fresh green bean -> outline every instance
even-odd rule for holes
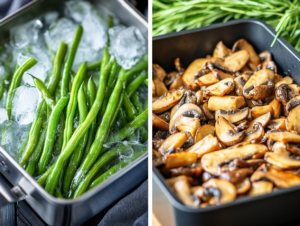
[[[69,191],[72,180],[76,172],[78,166],[80,162],[88,139],[88,134],[87,132],[81,140],[78,146],[72,155],[69,161],[67,169],[66,168],[63,184],[63,193],[66,197],[67,196]],[[87,101],[84,89],[85,83],[82,83],[82,84],[78,93],[78,105],[80,116],[80,124],[82,124],[85,120],[88,114],[88,110]]]
[[[23,74],[28,70],[38,63],[33,57],[30,58],[20,66],[14,74],[11,82],[10,85],[7,96],[5,108],[6,108],[9,120],[10,118],[11,120],[11,111],[13,95],[13,91],[20,85]]]
[[[101,68],[104,68],[100,72],[99,86],[98,89],[96,99],[84,123],[79,126],[73,134],[71,138],[66,146],[62,151],[56,162],[54,163],[53,168],[49,171],[50,177],[49,175],[47,186],[46,184],[46,189],[49,193],[53,194],[55,188],[57,183],[64,163],[71,155],[84,135],[88,130],[94,120],[97,116],[102,104],[105,91],[108,77],[110,71],[112,66],[112,62],[110,60],[104,67],[103,65],[107,62],[104,57],[103,58]],[[104,52],[103,56],[109,55],[108,54],[107,48],[104,48]],[[47,175],[42,175],[47,178]],[[44,180],[40,183],[45,182]]]
[[[79,25],[76,30],[71,46],[68,53],[67,59],[66,59],[63,71],[62,81],[61,88],[61,94],[62,98],[64,95],[65,97],[68,92],[68,87],[70,74],[75,57],[79,43],[81,39],[83,33],[83,29],[82,26]],[[68,118],[68,115],[67,116]]]
[[[59,135],[56,142],[53,154],[56,158],[58,156],[62,149],[63,143],[63,135],[65,127],[65,117],[64,113],[61,113],[60,120]]]
[[[148,88],[148,77],[145,81],[145,84]]]
[[[118,103],[116,104],[116,108],[112,115],[110,124],[110,128],[112,127],[116,119],[121,107],[122,107],[123,100],[124,100],[125,91],[124,89],[120,95],[120,97]]]
[[[123,127],[128,124],[128,122],[126,118],[126,114],[124,109],[121,105],[119,112],[118,111],[118,116],[121,121]]]
[[[126,151],[128,148],[128,146],[123,145],[125,144],[122,144],[118,145],[109,151],[103,154],[99,159],[88,172],[87,174],[81,182],[75,192],[73,196],[72,194],[72,198],[76,198],[83,194],[87,189],[90,183],[95,176],[99,171],[104,169],[106,165],[116,158],[118,155],[118,153]]]
[[[46,86],[41,80],[30,74],[33,79],[34,83],[41,93],[48,107],[50,107],[50,109],[53,109],[54,108],[56,103],[55,102],[52,98],[51,95]]]
[[[55,141],[55,137],[57,130],[58,122],[61,114],[67,104],[69,100],[69,96],[68,96],[60,98],[60,99],[53,109],[49,119],[49,125],[47,130],[46,139],[41,157],[39,163],[39,168],[38,175],[40,175],[46,171],[46,168],[50,160],[52,154]]]
[[[86,67],[85,63],[82,63],[79,68],[77,73],[74,79],[70,96],[70,100],[67,107],[66,122],[64,133],[64,137],[63,148],[64,149],[72,135],[73,131],[73,121],[76,110],[77,104],[77,94],[81,84],[83,82],[85,75],[86,71]]]
[[[63,199],[65,199],[61,192],[58,188],[56,188],[55,193],[56,197]]]
[[[140,102],[136,93],[134,93],[131,98],[131,100],[134,106],[137,110],[138,114],[141,114],[143,112],[143,108]]]
[[[90,63],[92,62],[88,62],[87,65],[87,71],[92,71],[99,70],[101,65],[102,60],[99,60],[95,62]]]
[[[5,90],[5,83],[3,79],[0,85],[0,102],[3,96],[3,94]]]
[[[33,176],[35,172],[36,167],[42,153],[43,148],[46,135],[47,129],[47,125],[46,127],[42,129],[41,135],[40,135],[38,143],[34,151],[32,158],[26,168],[26,170],[29,174]]]
[[[126,71],[124,78],[125,81],[128,81],[130,77],[141,72],[142,71],[147,69],[148,67],[148,60],[142,60],[140,61],[130,69]]]
[[[126,92],[128,97],[131,98],[131,97],[136,91],[143,83],[148,76],[148,73],[144,73],[144,74],[137,76],[126,88]]]
[[[24,139],[21,144],[19,149],[15,157],[16,160],[18,161],[21,157],[26,147],[29,137],[29,131],[27,131]]]

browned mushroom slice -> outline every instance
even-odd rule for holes
[[[233,79],[236,77],[228,73],[226,73],[221,70],[217,69],[213,69],[212,71],[214,75],[219,81],[227,78],[231,78]]]
[[[168,169],[182,166],[186,166],[190,165],[194,163],[196,163],[197,159],[197,154],[195,153],[188,153],[185,152],[181,153],[172,153],[164,156],[164,160],[166,165],[164,166]]]
[[[221,97],[215,96],[213,96],[209,98],[208,102],[208,106],[209,110],[213,111],[222,110],[235,110],[240,108],[245,105],[245,101],[244,97],[240,96],[225,96]]]
[[[175,90],[177,91],[173,91],[165,93],[164,95],[156,99],[152,104],[152,109],[153,113],[161,113],[167,110],[175,105],[179,102],[183,95],[184,91],[182,90]]]
[[[251,187],[251,183],[249,178],[244,178],[242,181],[236,184],[235,183],[237,194],[239,195],[244,194],[249,191]]]
[[[257,181],[252,183],[252,186],[248,194],[250,196],[257,196],[267,194],[267,193],[271,193],[273,189],[273,183],[266,181]]]
[[[196,93],[196,104],[198,105],[202,104],[203,100],[203,90],[198,90]]]
[[[260,61],[261,63],[267,60],[271,60],[272,58],[271,57],[271,53],[268,51],[266,50],[264,51],[259,54]]]
[[[234,200],[236,196],[236,190],[235,186],[231,183],[230,182],[218,179],[210,179],[210,180],[206,182],[202,185],[205,189],[204,193],[212,196],[212,197],[209,201],[209,203],[210,205],[219,204],[230,202]]]
[[[275,89],[276,89],[282,84],[289,84],[287,85],[292,84],[293,84],[293,79],[290,77],[287,76],[285,77],[281,80],[275,84]]]
[[[269,129],[274,130],[286,130],[285,122],[285,118],[280,118],[276,119],[270,120],[267,126]]]
[[[160,118],[156,115],[152,113],[152,124],[154,127],[159,129],[160,130],[167,130],[168,132],[169,128],[169,124]]]
[[[182,116],[189,116],[189,114],[191,114],[195,117],[193,118],[201,118],[203,114],[202,110],[197,105],[190,103],[186,104],[184,104],[176,111],[172,117],[170,122],[169,125],[169,131],[171,132],[173,129],[178,118]]]
[[[205,94],[215,96],[223,96],[228,93],[232,91],[234,89],[234,85],[233,80],[232,78],[227,78],[217,82],[217,83],[206,88],[204,92]]]
[[[195,138],[195,143],[196,143],[201,140],[205,137],[209,135],[212,135],[213,136],[215,132],[215,127],[211,125],[207,125],[207,124],[202,126],[196,131]]]
[[[221,172],[220,167],[222,164],[227,163],[235,159],[248,159],[259,158],[263,156],[268,150],[268,149],[265,145],[259,144],[249,144],[243,146],[221,150],[214,152],[206,154],[202,156],[201,163],[204,170],[209,173],[215,175],[220,175]]]
[[[223,58],[227,56],[232,53],[232,51],[224,45],[222,41],[220,41],[216,46],[213,53],[213,57],[218,58]]]
[[[273,108],[272,116],[275,118],[278,118],[280,116],[281,112],[281,105],[279,101],[275,98],[268,104]]]
[[[274,89],[274,85],[273,80],[275,75],[273,71],[269,69],[262,69],[251,76],[245,85],[243,89],[243,95],[248,99],[252,99],[256,100],[263,99],[271,95],[272,94]]]
[[[249,44],[245,39],[241,39],[236,42],[235,43],[233,47],[233,52],[236,52],[238,50],[247,50],[249,53],[249,60],[247,64],[253,71],[256,70],[257,67],[260,62],[259,56],[257,54],[251,44]]]
[[[170,118],[171,120],[177,110],[181,107],[179,106],[181,105],[177,104],[173,107],[172,108],[170,114]]]
[[[206,118],[210,120],[213,120],[214,118],[213,112],[210,111],[208,107],[208,102],[206,102],[201,106]]]
[[[180,73],[177,72],[177,71],[173,71],[169,73],[168,73],[164,80],[165,85],[167,86],[171,85],[180,74]]]
[[[300,143],[300,135],[297,134],[292,132],[284,131],[278,131],[274,130],[276,131],[271,131],[267,133],[266,134],[266,138],[272,139],[272,140],[284,143]]]
[[[182,77],[182,75],[178,75],[180,76],[177,76],[170,86],[169,89],[177,89],[183,86]]]
[[[258,106],[251,109],[251,116],[252,118],[256,118],[268,113],[271,112],[271,114],[273,113],[273,109],[272,106],[268,105],[264,105],[266,106]]]
[[[219,140],[224,144],[228,146],[236,144],[240,142],[244,139],[245,135],[245,131],[237,132],[235,130],[235,126],[228,121],[223,117],[221,115],[216,121],[216,134]]]
[[[244,86],[249,79],[250,77],[250,75],[245,73],[240,76],[239,76],[234,79],[235,87],[235,91],[238,96],[243,96],[243,90]]]
[[[300,86],[299,86],[296,84],[290,84],[289,87],[294,90],[297,94],[298,96],[300,93]]]
[[[184,175],[192,177],[198,177],[200,176],[202,172],[202,168],[201,163],[196,163],[186,167],[181,167],[170,169],[170,172],[173,177],[176,176]]]
[[[228,120],[230,123],[234,123],[239,122],[247,118],[247,117],[249,113],[249,109],[247,106],[246,108],[234,110],[218,110],[215,112],[215,116],[216,120],[221,116]]]
[[[292,110],[291,110],[286,119],[286,126],[287,130],[292,131],[298,131],[296,132],[300,133],[300,105],[299,105]]]
[[[254,171],[252,169],[248,168],[242,168],[240,169],[236,169],[231,171],[223,172],[221,174],[219,178],[223,180],[229,181],[230,182],[234,184],[238,183],[245,179],[247,177],[251,175]]]
[[[195,136],[196,131],[197,131],[200,126],[200,119],[198,118],[193,118],[181,116],[182,117],[179,117],[175,123],[175,128],[179,130],[180,131],[185,131],[190,132],[192,136]]]
[[[271,118],[271,114],[270,112],[268,113],[256,118],[250,122],[249,122],[247,131],[245,132],[247,133],[251,132],[253,129],[254,124],[258,122],[261,123],[261,124],[264,128],[269,122]]]
[[[191,188],[191,191],[193,195],[197,196],[197,197],[202,199],[205,195],[204,192],[204,188],[201,186],[195,186]]]
[[[156,94],[157,96],[161,96],[165,94],[168,90],[163,82],[164,81],[162,81],[157,77],[153,79],[154,85],[155,83]]]
[[[168,137],[161,145],[158,150],[159,151],[164,155],[172,151],[172,149],[179,148],[186,142],[187,138],[187,136],[185,132],[180,132],[173,134]]]
[[[299,105],[300,105],[300,95],[299,95],[297,96],[296,96],[289,101],[286,105],[286,112],[288,112],[288,113],[293,109]]]
[[[243,141],[245,142],[246,141],[250,141],[252,143],[259,143],[262,139],[264,135],[264,127],[260,124],[262,123],[256,122],[253,126],[253,130],[247,133],[246,134],[246,135]]]
[[[163,81],[165,77],[167,74],[163,68],[159,65],[157,64],[153,64],[153,75],[154,79],[156,77],[162,81]]]
[[[255,170],[259,167],[264,163],[264,160],[262,159],[251,159],[246,161],[239,159],[234,159],[234,160],[230,162],[229,166],[231,167],[238,168],[249,168]]]
[[[254,172],[251,177],[251,181],[254,182],[266,179],[269,181],[273,182],[278,188],[286,188],[294,186],[300,185],[300,177],[297,176],[291,173],[286,172],[273,168],[275,167],[268,166],[264,164]]]
[[[182,79],[184,85],[189,89],[193,90],[197,90],[198,88],[198,87],[195,83],[195,76],[202,70],[203,66],[207,63],[208,59],[202,58],[201,59],[197,59],[192,62],[188,67],[184,73]]]
[[[209,86],[214,84],[218,82],[219,81],[213,73],[214,72],[209,72],[211,73],[206,74],[195,80],[195,83],[199,86]]]
[[[196,143],[188,149],[187,148],[186,152],[193,153],[197,153],[199,159],[200,158],[204,155],[204,154],[215,151],[220,149],[219,143],[217,138],[212,135],[209,135],[204,138]]]
[[[289,101],[296,96],[299,95],[295,90],[288,85],[286,84],[281,84],[276,90],[275,94],[275,98],[281,103],[284,105],[282,106],[286,106]]]

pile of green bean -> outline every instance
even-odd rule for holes
[[[32,75],[33,82],[42,95],[42,100],[38,107],[36,117],[33,122],[30,130],[17,153],[16,159],[23,168],[31,175],[37,178],[37,182],[51,194],[61,198],[75,198],[104,181],[110,176],[136,159],[147,151],[146,144],[142,150],[134,151],[131,156],[120,160],[119,156],[127,152],[134,142],[128,142],[129,146],[122,144],[122,140],[134,141],[140,138],[140,143],[146,143],[149,135],[145,124],[148,119],[148,109],[143,108],[136,93],[138,88],[146,83],[147,73],[140,73],[147,70],[148,60],[146,56],[129,70],[121,68],[114,57],[109,55],[108,49],[109,41],[103,51],[103,58],[97,62],[89,63],[83,62],[76,73],[72,78],[72,68],[77,49],[83,33],[83,28],[79,25],[76,31],[72,42],[69,47],[62,41],[53,61],[53,71],[49,82],[47,86],[39,79]],[[5,105],[9,119],[13,121],[11,113],[13,92],[18,87],[25,72],[38,63],[34,58],[30,58],[25,63],[15,68],[9,88]],[[100,71],[98,88],[89,72]],[[121,128],[116,133],[112,132],[117,117]],[[76,115],[79,115],[79,124],[76,129],[73,122]],[[3,89],[0,83],[0,101],[2,97]],[[109,15],[108,26],[112,27],[112,21]]]

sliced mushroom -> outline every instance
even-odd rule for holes
[[[249,178],[244,178],[242,181],[236,184],[235,183],[237,194],[239,195],[244,194],[249,191],[251,187],[251,183]]]
[[[207,124],[202,126],[196,131],[195,138],[195,143],[199,142],[201,140],[205,137],[209,135],[212,135],[213,136],[215,132],[215,127],[211,125],[207,125]]]
[[[266,181],[257,181],[252,183],[252,186],[248,194],[250,196],[257,196],[267,194],[272,192],[273,188],[273,183]]]
[[[291,173],[286,172],[273,168],[275,167],[268,166],[264,164],[254,172],[251,177],[251,181],[254,182],[266,179],[272,182],[279,188],[285,188],[300,185],[300,177],[297,176]]]
[[[152,113],[152,124],[154,127],[159,129],[160,130],[169,130],[169,124],[156,115]]]
[[[185,132],[179,132],[174,134],[173,134],[168,137],[161,145],[158,150],[159,151],[160,151],[162,155],[168,154],[168,153],[172,151],[172,149],[179,148],[186,142],[187,138],[187,136]]]
[[[209,110],[213,111],[222,110],[235,110],[240,108],[245,105],[245,101],[244,97],[240,96],[225,96],[221,97],[215,96],[213,96],[209,98],[208,102],[208,106]]]
[[[175,113],[180,107],[180,106],[181,105],[177,104],[173,107],[172,107],[170,115],[170,119],[172,119]]]
[[[233,171],[222,172],[219,178],[223,180],[224,180],[228,181],[234,184],[238,183],[242,181],[247,177],[251,175],[254,171],[252,169],[248,168],[240,168],[242,169],[231,170]]]
[[[256,118],[268,113],[271,112],[272,115],[273,110],[272,106],[268,105],[264,105],[266,106],[261,106],[253,107],[251,110],[251,116],[252,118]]]
[[[173,177],[176,176],[184,175],[194,177],[199,177],[201,175],[202,169],[201,163],[196,163],[186,167],[182,167],[170,169],[170,172]]]
[[[286,119],[286,129],[289,131],[297,131],[297,133],[300,133],[300,105],[298,105],[298,106],[291,110],[287,118]]]
[[[173,71],[169,73],[168,73],[164,80],[164,82],[166,86],[170,86],[181,73],[176,72],[178,71]]]
[[[205,189],[205,193],[212,196],[209,202],[210,205],[219,204],[230,202],[234,200],[236,196],[236,191],[235,186],[231,183],[230,182],[218,179],[210,179],[210,180],[204,183],[203,186]]]
[[[287,76],[285,77],[281,80],[275,84],[275,89],[277,89],[281,84],[285,84],[290,85],[288,84],[293,84],[293,79],[290,77]]]
[[[228,93],[232,91],[234,88],[234,83],[232,78],[227,78],[220,81],[213,85],[207,87],[204,92],[205,94],[215,96],[223,96]]]
[[[274,130],[286,130],[285,121],[286,121],[285,118],[280,118],[276,119],[270,120],[267,126],[269,129]]]
[[[182,75],[178,75],[180,76],[177,76],[170,86],[169,89],[177,89],[183,86],[184,85],[182,81]]]
[[[256,118],[250,122],[249,122],[247,131],[245,132],[247,133],[251,132],[253,129],[253,127],[255,123],[259,123],[264,127],[268,124],[271,118],[271,114],[270,112],[268,113]]]
[[[272,117],[277,118],[280,116],[281,112],[281,103],[275,98],[269,103],[269,107],[270,105],[273,109],[272,113]]]
[[[251,159],[246,161],[244,160],[238,159],[234,159],[234,160],[230,162],[229,167],[240,168],[249,168],[253,170],[255,170],[259,167],[264,163],[264,160],[262,159]]]
[[[195,136],[196,131],[197,131],[200,126],[200,119],[198,118],[193,118],[181,116],[182,117],[179,117],[175,123],[175,129],[178,129],[180,131],[185,131],[190,132],[192,136]]]
[[[266,138],[268,138],[272,140],[284,143],[300,143],[300,135],[299,135],[295,133],[286,131],[282,131],[278,130],[279,131],[274,130],[276,131],[271,131],[267,133],[266,134]]]
[[[237,132],[235,130],[235,126],[223,117],[221,115],[216,121],[216,134],[219,140],[224,144],[228,146],[231,145],[233,145],[240,142],[244,139],[245,135],[245,131]]]
[[[154,81],[152,79],[152,97],[158,96],[156,94],[156,89]]]
[[[249,113],[249,109],[247,106],[246,108],[234,110],[218,110],[215,112],[215,116],[216,120],[221,116],[228,120],[230,123],[234,123],[239,122],[247,118],[247,117]]]
[[[289,87],[294,90],[297,95],[299,95],[300,93],[300,87],[296,84],[290,84]]]
[[[232,51],[224,45],[222,41],[220,41],[216,46],[213,53],[213,57],[218,58],[222,58],[227,56],[232,53]]]
[[[252,99],[256,100],[263,99],[269,96],[273,93],[274,87],[274,82],[273,84],[274,77],[275,75],[273,71],[269,69],[263,69],[253,74],[250,78],[245,85],[243,91],[243,95],[248,99]]]
[[[296,96],[299,95],[295,90],[288,85],[286,84],[281,84],[276,90],[275,94],[275,98],[281,103],[284,105],[282,106],[286,106],[289,101]]]
[[[214,84],[220,81],[218,80],[220,79],[217,79],[213,72],[211,72],[209,73],[204,75],[195,80],[195,83],[199,86],[209,86]]]
[[[203,100],[203,90],[198,90],[196,93],[196,104],[198,105],[202,104]]]
[[[288,113],[292,110],[299,105],[300,105],[300,95],[299,95],[297,96],[296,96],[289,101],[286,105],[286,112],[288,112]]]
[[[208,103],[206,102],[205,102],[202,107],[204,113],[206,118],[210,120],[213,120],[214,118],[213,112],[210,111],[208,107]]]
[[[195,77],[198,73],[198,72],[202,70],[203,66],[208,62],[208,59],[202,58],[201,59],[197,59],[192,62],[188,67],[184,73],[182,79],[184,85],[189,89],[193,90],[197,90],[198,88],[198,87],[195,83]]]
[[[243,90],[244,86],[249,79],[250,77],[250,75],[245,73],[240,76],[236,77],[234,80],[235,87],[235,91],[238,96],[243,96]]]
[[[167,110],[175,105],[179,102],[182,97],[184,93],[183,90],[176,90],[174,91],[168,92],[166,93],[162,96],[155,100],[152,104],[152,109],[153,113],[161,113]]]
[[[160,79],[162,82],[167,74],[163,68],[159,65],[157,64],[153,64],[153,77],[156,78]]]
[[[249,44],[245,39],[241,39],[236,42],[235,43],[233,47],[233,52],[236,52],[238,50],[247,50],[249,54],[249,60],[247,64],[253,71],[255,70],[260,62],[259,56],[257,54],[251,44]]]
[[[214,75],[219,81],[225,79],[230,78],[234,79],[235,77],[232,75],[228,73],[226,73],[221,70],[217,69],[213,69],[212,71]]]
[[[168,90],[162,80],[161,80],[157,77],[153,79],[154,85],[155,83],[156,94],[157,96],[161,96],[165,94],[167,91],[168,93]]]
[[[253,125],[253,130],[247,133],[246,134],[246,135],[243,141],[245,142],[246,141],[250,141],[252,143],[259,143],[262,139],[264,135],[264,128],[261,123],[257,122]]]
[[[178,118],[182,116],[182,115],[186,116],[184,115],[190,114],[194,115],[194,118],[201,118],[203,114],[202,110],[198,106],[194,104],[188,103],[183,105],[176,111],[172,117],[170,122],[169,125],[169,131],[171,132],[173,129]]]
[[[183,152],[181,153],[172,153],[164,156],[165,166],[168,169],[183,166],[187,166],[197,162],[197,154],[195,153],[189,153]]]
[[[188,149],[187,148],[186,152],[193,153],[197,153],[199,159],[200,158],[201,158],[204,154],[219,150],[220,148],[219,143],[217,138],[210,134],[209,135],[205,137],[201,140],[196,143]]]
[[[259,54],[260,62],[262,63],[267,60],[272,60],[271,55],[271,53],[270,52],[266,50],[267,51],[264,51]]]

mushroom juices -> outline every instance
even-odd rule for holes
[[[175,70],[168,73],[157,64],[153,64],[152,94],[153,98],[152,106],[153,140],[153,163],[164,176],[167,182],[185,205],[193,207],[203,207],[225,203],[244,196],[255,196],[269,193],[276,189],[280,189],[300,185],[300,87],[294,83],[292,77],[283,77],[277,73],[277,67],[268,51],[257,54],[250,43],[243,39],[239,39],[230,50],[220,41],[215,48],[212,56],[194,60],[185,70],[180,63],[180,59],[175,59]]]

